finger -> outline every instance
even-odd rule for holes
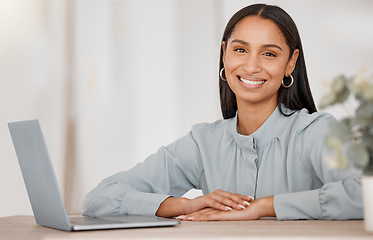
[[[186,220],[186,217],[188,216],[184,215],[180,215],[176,217],[175,218],[175,219],[180,220]]]
[[[221,210],[217,210],[212,208],[207,208],[200,210],[184,216],[183,219],[183,220],[190,221],[194,220],[195,218],[199,218],[201,216],[209,213],[213,211],[219,211]]]
[[[213,192],[213,193],[227,197],[229,197],[229,198],[233,196],[234,197],[247,200],[251,201],[249,200],[253,197],[249,196],[246,196],[241,194],[233,193],[226,191],[224,191],[219,189]]]
[[[188,214],[198,211],[202,209],[209,208],[209,207],[217,209],[224,211],[228,211],[232,210],[232,208],[224,205],[218,201],[214,200],[211,196],[212,195],[205,195],[193,199],[190,201],[189,208],[186,212]]]
[[[242,210],[246,207],[250,205],[249,201],[251,201],[252,197],[245,196],[241,194],[238,194],[232,193],[218,189],[218,190],[215,191],[206,195],[196,198],[197,202],[196,200],[193,208],[192,206],[191,212],[208,207],[211,207],[220,210],[225,211],[229,211],[234,209],[237,210]]]
[[[213,200],[223,205],[234,209],[239,210],[245,209],[245,207],[250,205],[250,203],[249,202],[242,199],[238,196],[234,194],[215,194],[210,196]],[[214,207],[214,208],[222,210],[225,210],[220,208]]]
[[[250,203],[248,202],[252,201],[253,197],[240,194],[231,193],[226,191],[223,191],[219,189],[210,194],[211,197],[223,204],[234,208],[235,209],[239,210],[240,209],[245,209],[243,208],[250,205]]]
[[[253,200],[254,198],[251,196],[247,196],[240,194],[235,194],[231,193],[226,196],[231,199],[233,201],[239,204],[243,204],[245,206],[249,206],[250,204],[249,202]]]
[[[250,196],[245,196],[245,199],[249,201],[251,201],[255,200],[254,197]]]
[[[232,203],[231,201],[227,201],[227,199],[216,197],[214,198],[207,198],[206,201],[207,206],[205,207],[209,207],[223,211],[231,211],[232,209]]]
[[[190,217],[189,216],[189,221],[208,221],[223,220],[223,214],[228,213],[219,210],[213,209],[209,209],[211,210],[203,213],[202,212],[194,215]]]

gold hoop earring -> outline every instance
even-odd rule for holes
[[[225,69],[226,68],[222,68],[220,71],[219,76],[220,74],[220,78],[221,80],[226,82],[227,81],[226,78],[223,77],[223,72]]]
[[[285,85],[284,82],[284,78],[282,81],[282,86],[285,88],[289,88],[293,85],[294,81],[294,79],[292,75],[290,73],[289,77],[291,78],[291,83],[289,85]]]

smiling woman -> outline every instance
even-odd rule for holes
[[[331,168],[325,159],[331,153],[324,143],[330,125],[336,122],[335,118],[329,114],[317,112],[310,90],[299,33],[291,17],[279,7],[260,4],[255,4],[244,8],[236,13],[228,23],[224,33],[221,45],[220,68],[220,97],[223,119],[210,124],[204,123],[193,126],[190,133],[165,147],[128,171],[119,173],[104,180],[86,196],[83,206],[83,213],[88,216],[134,214],[155,215],[165,217],[177,217],[183,220],[203,221],[212,220],[250,220],[268,216],[276,217],[280,220],[301,219],[362,219],[361,171],[351,168],[344,171]],[[184,193],[193,188],[202,190],[205,195],[192,199],[182,198]]]

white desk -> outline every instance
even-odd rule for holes
[[[10,239],[14,240],[21,239],[35,240],[33,239],[191,239],[195,240],[200,239],[248,239],[252,240],[259,239],[338,239],[352,239],[356,240],[363,239],[373,239],[373,234],[369,234],[364,231],[363,221],[359,220],[355,221],[323,221],[319,220],[311,221],[280,221],[269,219],[253,221],[225,222],[183,222],[179,225],[175,227],[151,228],[112,230],[89,231],[83,232],[65,232],[36,225],[33,216],[14,216],[10,217],[0,218],[0,240]]]

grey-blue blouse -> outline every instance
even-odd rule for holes
[[[351,166],[346,170],[333,169],[328,163],[327,158],[333,154],[325,145],[324,141],[330,125],[337,120],[328,113],[318,113],[309,114],[306,108],[289,116],[284,116],[277,108],[258,130],[249,136],[240,135],[237,130],[237,117],[212,123],[196,124],[187,135],[164,147],[130,170],[118,173],[104,180],[94,189],[87,194],[83,204],[83,214],[90,216],[131,214],[154,215],[162,202],[170,196],[179,197],[192,188],[201,189],[205,195],[218,189],[259,198],[274,195],[274,209],[279,220],[305,219],[362,219],[363,215],[361,180],[362,172]]]

